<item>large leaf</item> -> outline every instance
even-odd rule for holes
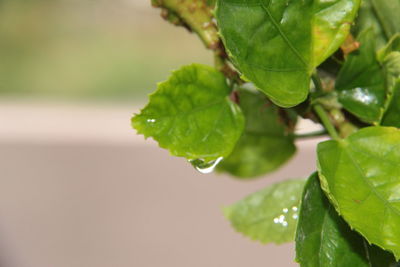
[[[267,100],[265,96],[260,93],[243,90],[238,91],[239,100],[239,104],[246,118],[246,124],[244,132],[237,144],[231,155],[222,161],[217,167],[219,170],[226,171],[234,175],[242,178],[259,176],[275,170],[287,161],[295,152],[296,148],[294,144],[294,139],[290,132],[290,127],[286,124],[286,120],[290,119],[287,111],[280,109]]]
[[[302,199],[296,236],[296,258],[302,267],[322,267],[345,266],[359,267],[364,266],[369,266],[365,251],[362,237],[355,232],[351,230],[344,220],[339,216],[322,191],[320,185],[317,174],[313,174],[309,179],[305,186]]]
[[[320,0],[289,1],[285,0],[217,0],[216,16],[224,44],[233,61],[240,71],[266,94],[277,104],[284,107],[294,106],[302,102],[308,95],[311,74],[315,68],[335,51],[345,39],[358,9],[360,0],[334,0],[330,1]]]
[[[386,95],[387,91],[386,84],[386,76],[383,68],[377,59],[376,54],[376,49],[373,32],[371,29],[362,33],[358,39],[361,45],[360,49],[350,54],[338,75],[335,86],[339,93],[339,100],[343,107],[363,121],[369,123],[378,123],[381,119],[383,115]]]
[[[225,77],[213,68],[202,65],[195,64],[183,67],[179,70],[174,72],[168,81],[159,84],[156,92],[151,95],[149,104],[132,118],[132,124],[135,129],[146,137],[153,137],[161,147],[169,149],[172,155],[193,159],[200,159],[206,162],[214,160],[220,157],[226,157],[231,153],[244,128],[244,117],[238,106],[229,99],[230,89],[226,83]]]
[[[400,257],[400,167],[400,130],[390,127],[368,127],[359,131],[345,139],[336,141],[332,140],[318,144],[318,167],[322,186],[337,210],[352,227],[359,232],[369,241],[389,251],[393,252],[397,259]]]
[[[300,200],[305,181],[303,180],[289,180],[284,182],[278,183],[264,189],[251,195],[231,206],[224,209],[225,215],[231,222],[232,226],[238,231],[254,240],[257,240],[263,243],[275,243],[279,244],[287,242],[293,241],[297,222]]]

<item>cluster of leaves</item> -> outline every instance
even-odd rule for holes
[[[184,157],[202,172],[209,172],[215,168],[241,179],[249,179],[272,172],[287,162],[296,151],[295,141],[298,137],[295,132],[298,117],[310,119],[321,124],[332,139],[317,145],[317,170],[307,181],[300,179],[290,180],[270,186],[225,209],[225,214],[236,230],[253,239],[265,243],[279,243],[296,241],[296,260],[303,266],[397,266],[400,254],[400,124],[400,0],[233,0],[154,0],[152,4],[162,8],[163,17],[175,24],[182,25],[198,34],[203,41],[215,54],[215,67],[193,64],[175,71],[168,80],[158,85],[158,89],[150,96],[149,104],[131,119],[133,127],[146,137],[151,137],[175,156]]]

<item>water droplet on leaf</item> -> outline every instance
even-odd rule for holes
[[[191,160],[189,161],[195,168],[197,170],[201,173],[206,174],[208,174],[214,171],[215,167],[222,161],[223,157],[219,157],[218,159],[208,162],[204,162],[204,160],[200,159]]]
[[[273,221],[277,226],[282,227],[288,227],[289,223],[290,223],[294,220],[298,220],[298,207],[296,206],[291,206],[293,207],[283,208],[282,210],[282,214],[280,214],[276,217],[273,220]]]

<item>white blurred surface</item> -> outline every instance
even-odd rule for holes
[[[131,129],[130,120],[132,114],[140,112],[136,104],[131,106],[90,104],[84,103],[68,104],[60,102],[46,102],[2,101],[0,104],[0,140],[13,142],[26,141],[37,143],[38,142],[69,142],[112,143],[123,144],[128,143],[143,144],[143,137],[138,135]],[[305,133],[318,130],[321,128],[308,120],[301,120],[297,127],[298,133]]]
[[[214,174],[206,175],[198,173],[182,159],[169,156],[168,152],[158,148],[154,142],[144,142],[142,136],[136,136],[129,124],[130,116],[136,108],[105,106],[78,106],[16,103],[0,105],[0,267],[205,267],[258,267],[265,266],[284,267],[295,266],[293,246],[289,244],[280,247],[255,243],[233,231],[219,209],[273,182],[287,178],[306,177],[315,170],[315,141],[300,142],[298,154],[288,165],[268,178],[245,182]]]

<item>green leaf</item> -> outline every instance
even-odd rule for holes
[[[374,40],[379,48],[385,45],[395,34],[400,33],[400,17],[397,15],[400,14],[400,0],[363,0],[360,9],[358,17],[356,22],[355,29],[355,34],[357,35],[366,30],[372,27],[374,34]]]
[[[393,51],[386,56],[383,62],[383,63],[386,67],[387,72],[391,75],[395,77],[399,77],[400,75],[400,52],[398,51]]]
[[[243,90],[238,91],[239,100],[239,104],[246,118],[246,126],[243,134],[232,153],[218,165],[217,170],[225,171],[231,174],[242,178],[259,176],[275,170],[290,159],[296,150],[294,143],[293,136],[289,133],[290,129],[286,124],[286,120],[290,120],[286,110],[280,109],[267,100],[265,96],[260,93]]]
[[[240,232],[254,240],[257,240],[263,243],[274,243],[279,244],[292,241],[294,240],[294,235],[297,223],[298,211],[301,195],[305,181],[296,179],[298,180],[290,180],[275,184],[251,195],[231,206],[224,209],[225,216],[229,219],[233,227]]]
[[[377,18],[378,18],[383,30],[389,40],[395,33],[400,33],[400,0],[370,0],[376,14]]]
[[[330,1],[320,0],[289,1],[284,0],[217,0],[216,16],[224,44],[234,63],[243,74],[278,105],[285,107],[290,107],[298,104],[305,100],[309,91],[310,77],[314,69],[335,51],[345,39],[359,7],[360,0],[334,0]]]
[[[388,87],[386,100],[385,107],[386,113],[385,111],[384,117],[381,124],[385,126],[393,126],[400,127],[400,113],[399,115],[400,107],[400,35],[398,34],[393,37],[385,47],[378,52],[378,59],[384,67],[387,80],[386,81]]]
[[[399,72],[400,72],[398,64],[398,52],[400,52],[400,34],[397,34],[392,37],[384,47],[378,51],[378,60],[383,64],[387,63],[385,64],[393,65],[391,69],[393,70],[392,74],[395,75],[399,76]]]
[[[386,44],[390,37],[387,37],[384,31],[380,20],[377,16],[375,10],[375,6],[371,2],[371,0],[362,0],[361,5],[355,25],[354,30],[354,35],[357,36],[363,32],[371,28],[374,34],[374,40],[378,48],[382,47]]]
[[[156,92],[151,95],[149,104],[132,118],[132,125],[138,132],[146,137],[153,137],[161,147],[168,149],[172,155],[184,157],[190,160],[200,159],[206,162],[230,155],[244,128],[244,117],[239,107],[229,99],[230,90],[223,75],[211,67],[197,64],[192,65],[183,67],[179,70],[174,72],[167,81],[159,84]]]
[[[365,251],[362,237],[355,232],[351,230],[344,220],[339,216],[322,191],[320,185],[316,172],[309,179],[305,186],[302,199],[296,235],[296,258],[302,267],[313,267],[348,266],[358,267],[359,266],[369,266]]]
[[[391,104],[388,108],[382,121],[382,125],[385,126],[392,126],[400,128],[400,82],[397,82],[397,83],[394,89],[394,93]]]
[[[386,84],[386,77],[383,69],[376,57],[376,50],[373,32],[371,29],[362,33],[358,39],[361,45],[360,49],[350,54],[338,75],[335,86],[339,93],[339,100],[345,109],[356,116],[361,120],[368,123],[379,123],[383,115],[386,95],[387,91]]]
[[[337,213],[326,197],[321,189],[317,174],[315,173],[310,177],[305,186],[301,203],[299,218],[296,233],[296,258],[302,267],[328,267],[332,266],[387,267],[397,266],[393,255],[375,246],[370,245],[356,232],[351,230],[347,224]]]
[[[344,218],[350,226],[359,232],[370,242],[392,252],[398,260],[400,256],[400,176],[399,168],[400,164],[400,130],[389,127],[370,127],[362,129],[345,139],[336,141],[332,140],[318,144],[318,166],[322,187],[337,210]]]

